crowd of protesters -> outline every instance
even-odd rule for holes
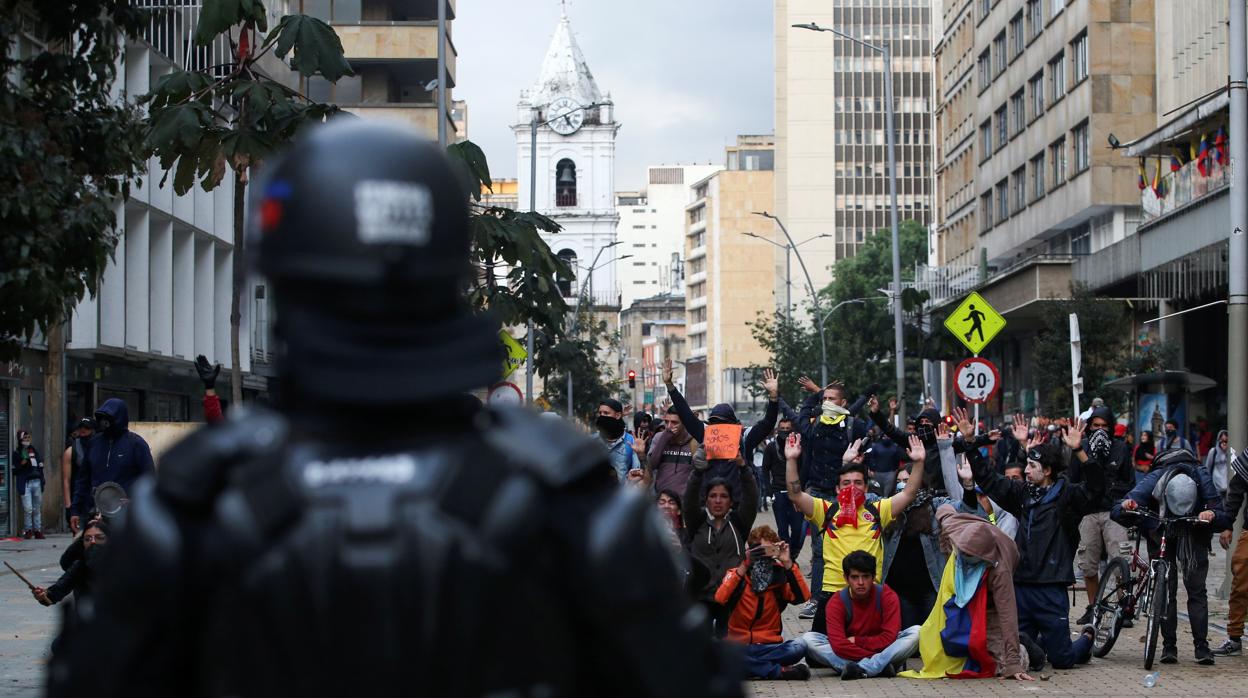
[[[1005,677],[1029,682],[1047,666],[1069,670],[1091,661],[1099,574],[1109,560],[1130,554],[1136,530],[1153,556],[1160,554],[1153,528],[1134,513],[1142,509],[1203,519],[1209,526],[1185,529],[1183,544],[1169,546],[1166,555],[1182,562],[1167,589],[1171,602],[1162,626],[1161,662],[1178,662],[1174,597],[1180,576],[1187,590],[1195,663],[1213,665],[1215,656],[1239,655],[1248,603],[1248,535],[1237,540],[1232,562],[1235,579],[1226,642],[1210,647],[1205,586],[1212,538],[1230,548],[1232,523],[1248,491],[1248,456],[1236,455],[1224,430],[1215,434],[1202,422],[1198,437],[1185,439],[1171,420],[1160,435],[1132,430],[1102,399],[1075,417],[1013,416],[997,430],[973,422],[961,407],[944,416],[930,404],[907,424],[898,423],[896,400],[882,401],[874,385],[856,394],[838,381],[821,387],[803,376],[798,383],[809,395],[795,410],[780,397],[778,376],[767,370],[758,388],[768,397],[763,418],[746,427],[729,404],[713,405],[702,422],[672,381],[670,366],[663,372],[671,404],[652,420],[636,418],[626,454],[623,406],[605,401],[597,424],[604,447],[631,465],[616,467],[618,477],[653,496],[684,562],[686,591],[707,610],[709,633],[742,647],[745,674],[755,678],[801,680],[823,667],[845,680],[899,676],[916,679]],[[787,606],[797,606],[799,620],[810,620],[809,631],[785,633],[781,618]],[[1174,512],[1173,483],[1194,483],[1187,512]],[[1082,579],[1088,606],[1077,619],[1070,615],[1072,588]],[[807,543],[812,551],[809,570],[796,561]],[[770,508],[775,526],[757,521],[765,506]]]

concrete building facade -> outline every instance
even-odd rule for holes
[[[648,166],[645,190],[631,192],[616,192],[616,208],[620,217],[619,232],[621,254],[630,254],[633,258],[621,262],[618,268],[622,307],[627,308],[639,299],[662,294],[683,292],[683,262],[685,206],[689,203],[690,183],[700,180],[722,168],[715,165]]]
[[[692,184],[691,202],[686,206],[686,326],[689,361],[686,389],[691,405],[704,407],[721,402],[731,402],[747,408],[754,404],[745,388],[747,366],[766,363],[769,358],[752,336],[749,323],[775,311],[775,300],[759,290],[775,287],[776,271],[768,242],[745,235],[758,229],[756,211],[771,210],[774,205],[774,172],[767,169],[741,169],[742,159],[733,160],[739,169],[725,169]],[[763,150],[764,136],[741,136],[736,149]]]
[[[672,359],[674,382],[679,386],[684,384],[684,362],[686,358],[685,328],[686,324],[685,297],[683,292],[662,294],[636,300],[621,312],[620,317],[620,374],[626,377],[629,370],[636,372],[636,387],[631,394],[633,408],[653,413],[661,408],[668,399],[666,388],[661,379],[662,366],[666,359]]]
[[[931,222],[932,99],[932,49],[934,10],[929,0],[775,0],[775,70],[776,212],[796,242],[827,234],[801,249],[817,289],[829,284],[834,261],[853,255],[869,233],[890,224],[884,118],[883,63],[880,55],[835,35],[792,28],[792,24],[811,22],[839,30],[873,44],[888,43],[892,52],[897,141],[898,199],[900,218]],[[783,283],[784,251],[773,250],[779,283]],[[774,233],[779,244],[786,242],[778,229]]]

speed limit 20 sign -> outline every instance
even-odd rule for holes
[[[999,388],[1001,381],[999,372],[995,365],[986,359],[975,357],[962,361],[955,369],[955,384],[957,394],[968,403],[985,403],[992,397]]]

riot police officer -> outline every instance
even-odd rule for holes
[[[567,426],[526,411],[487,410],[463,393],[496,379],[501,363],[497,321],[468,311],[462,292],[471,273],[466,195],[437,147],[397,127],[355,121],[322,126],[294,146],[263,181],[248,244],[275,293],[279,358],[275,410],[237,409],[226,424],[202,429],[165,455],[158,478],[138,483],[92,607],[49,670],[52,696],[631,695],[738,695],[741,686],[695,610],[680,594],[674,562],[648,502],[617,487],[602,450]]]

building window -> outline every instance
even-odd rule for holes
[[[563,297],[568,298],[572,297],[576,283],[576,278],[578,274],[577,259],[576,253],[570,249],[563,249],[557,253],[558,258],[565,263],[571,272],[571,278],[558,280],[558,286]]]
[[[1025,167],[1015,170],[1011,177],[1011,200],[1012,210],[1016,213],[1020,212],[1027,205],[1026,194],[1026,174]]]
[[[989,230],[993,227],[993,216],[992,195],[991,190],[980,196],[980,228],[981,232],[985,232]]]
[[[1046,191],[1045,182],[1045,154],[1042,152],[1031,159],[1031,177],[1032,181],[1031,194],[1031,200],[1035,201],[1045,196]]]
[[[997,184],[995,189],[996,205],[996,221],[1003,222],[1009,217],[1010,213],[1009,199],[1008,192],[1009,188],[1008,179],[1003,179]]]
[[[1023,52],[1025,45],[1025,30],[1023,13],[1019,12],[1010,22],[1009,28],[1010,44],[1010,58],[1012,59],[1018,56]]]
[[[982,92],[989,86],[992,80],[991,65],[991,50],[986,50],[979,56],[977,64],[979,83],[979,91]]]
[[[1060,138],[1051,145],[1049,149],[1049,155],[1051,163],[1051,188],[1056,188],[1064,183],[1066,179],[1066,145],[1065,138]]]
[[[1074,83],[1077,84],[1088,78],[1089,73],[1088,56],[1088,36],[1086,32],[1077,37],[1071,44],[1072,58],[1074,73]]]
[[[1050,78],[1050,104],[1055,103],[1063,97],[1066,93],[1065,72],[1066,68],[1064,50],[1051,60],[1048,65]]]
[[[992,156],[993,150],[993,138],[991,120],[981,123],[980,130],[981,162],[988,160]]]
[[[1003,105],[1001,108],[996,111],[994,115],[997,138],[997,149],[999,150],[1004,148],[1009,139],[1008,120],[1008,112],[1007,107]]]
[[[556,166],[556,207],[575,207],[577,203],[577,188],[576,167],[572,160],[566,158],[559,161]]]
[[[1038,118],[1043,114],[1045,106],[1043,79],[1043,71],[1037,73],[1029,80],[1028,87],[1030,94],[1030,109],[1031,107],[1030,119],[1034,120]]]
[[[1050,17],[1055,17],[1063,11],[1066,5],[1066,0],[1051,0],[1051,8]]]
[[[1043,10],[1041,0],[1027,0],[1026,8],[1028,35],[1029,39],[1033,39],[1041,33],[1044,27]]]
[[[1020,90],[1012,96],[1010,102],[1010,110],[1012,118],[1011,130],[1013,136],[1020,133],[1024,130],[1026,123],[1026,110],[1024,90]]]
[[[1071,255],[1087,255],[1091,253],[1091,227],[1085,224],[1071,233]]]
[[[1089,140],[1089,125],[1086,121],[1074,128],[1073,133],[1074,161],[1076,172],[1081,172],[1089,167],[1090,163]]]
[[[995,61],[994,70],[994,76],[999,75],[1005,71],[1008,63],[1007,44],[1006,33],[1002,32],[994,39],[992,49]]]

